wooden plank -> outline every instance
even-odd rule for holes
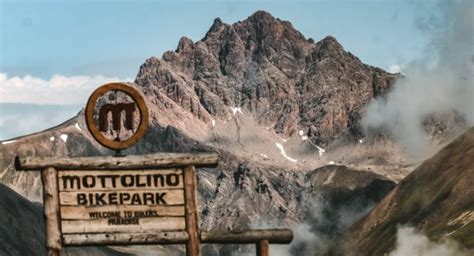
[[[256,246],[257,256],[269,256],[269,241],[267,240],[262,240],[258,242],[257,241]]]
[[[47,168],[44,170],[42,170],[41,174],[43,186],[44,215],[46,219],[46,234],[47,242],[46,247],[48,256],[54,256],[59,255],[62,247],[61,240],[59,210],[58,194],[57,181],[57,173],[56,169],[52,168]]]
[[[192,165],[199,167],[213,167],[217,166],[219,157],[217,153],[156,153],[158,154],[140,155],[132,155],[124,157],[113,157],[109,156],[101,157],[58,158],[54,157],[37,157],[15,158],[15,166],[17,170],[41,170],[52,166],[58,170],[120,170],[149,169],[175,167],[184,167]]]
[[[120,205],[111,205],[107,206],[94,207],[76,206],[60,206],[61,218],[62,220],[73,219],[81,220],[85,220],[98,219],[91,216],[91,212],[101,212],[103,216],[106,216],[106,213],[122,212],[126,211],[137,212],[139,211],[154,212],[160,217],[164,216],[168,216],[185,217],[185,206],[148,206],[126,205],[128,206]]]
[[[101,170],[87,170],[89,171],[80,170],[58,171],[59,191],[75,191],[79,190],[84,191],[88,191],[108,189],[133,189],[156,188],[183,188],[183,178],[181,169],[165,169],[161,170],[136,170],[132,171],[128,170],[111,171]]]
[[[146,190],[126,190],[114,191],[114,190],[87,192],[60,192],[60,202],[61,206],[66,205],[74,205],[97,206],[97,200],[96,195],[104,195],[102,198],[106,205],[184,205],[185,202],[183,189],[165,189],[161,190],[151,189]],[[79,204],[79,200],[85,199],[85,204]],[[90,194],[92,197],[92,201],[90,201]],[[148,197],[150,200],[146,200]],[[152,199],[155,202],[151,202]]]
[[[108,225],[113,219],[80,220],[65,220],[61,221],[62,231],[64,233],[95,233],[118,232],[124,233],[145,232],[171,231],[180,230],[185,230],[185,217],[157,217],[155,218],[138,218],[136,224],[122,225]],[[133,223],[134,217],[126,220]]]
[[[101,233],[93,234],[95,233],[79,234],[63,234],[63,240],[64,244],[72,246],[93,245],[114,245],[147,244],[183,244],[187,242],[188,238],[187,232],[183,231],[172,231],[168,232],[140,233],[127,234],[115,233]]]
[[[199,227],[197,206],[196,195],[196,175],[194,166],[189,166],[184,169],[185,192],[186,208],[186,229],[189,236],[189,239],[186,245],[186,256],[200,256],[200,250],[201,252],[200,244]]]
[[[262,240],[267,240],[273,244],[290,244],[293,238],[293,232],[289,229],[257,229],[255,230],[226,231],[201,231],[200,237],[202,243],[212,243],[235,244],[256,243]]]

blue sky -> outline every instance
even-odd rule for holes
[[[327,35],[334,35],[345,48],[359,57],[366,63],[384,68],[410,60],[423,49],[424,39],[415,26],[414,17],[415,4],[406,1],[255,1],[124,1],[120,2],[102,1],[2,1],[1,8],[1,23],[0,70],[9,75],[30,75],[46,79],[55,74],[70,75],[101,75],[133,78],[144,59],[151,56],[160,56],[166,50],[175,49],[180,36],[187,36],[196,41],[202,38],[215,17],[221,17],[224,22],[231,23],[244,19],[257,10],[265,10],[282,19],[289,21],[306,36],[318,40]]]
[[[416,26],[421,5],[410,0],[404,1],[389,0],[371,1],[279,1],[263,0],[241,1],[46,1],[0,1],[0,109],[6,102],[37,104],[70,104],[83,105],[88,94],[103,83],[114,80],[133,80],[141,64],[150,56],[161,56],[164,51],[175,49],[181,36],[188,36],[196,42],[203,37],[217,16],[227,23],[232,23],[246,18],[258,10],[265,10],[282,19],[289,21],[306,36],[318,41],[327,35],[335,36],[345,49],[355,54],[365,63],[387,69],[393,65],[403,65],[421,56],[428,40]],[[0,118],[0,140],[21,134],[14,131],[6,131]],[[46,122],[43,127],[32,126],[32,131],[45,128],[54,124]],[[78,111],[64,112],[64,120]],[[3,108],[3,113],[14,111],[11,107]],[[431,9],[423,9],[425,13]]]

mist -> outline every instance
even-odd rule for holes
[[[396,248],[387,256],[403,256],[407,255],[418,256],[464,256],[471,255],[472,251],[470,252],[463,249],[453,240],[446,239],[439,242],[433,242],[428,239],[424,234],[418,232],[412,227],[399,227],[397,231],[397,237]]]
[[[457,1],[438,1],[436,7],[437,12],[427,15],[420,13],[416,23],[421,33],[426,34],[430,40],[421,59],[413,61],[401,68],[401,74],[392,91],[384,98],[379,98],[371,102],[362,121],[363,125],[369,132],[374,129],[388,134],[395,138],[406,151],[415,157],[426,154],[429,148],[429,140],[423,124],[432,114],[453,115],[458,115],[462,121],[462,126],[474,126],[474,6],[474,2],[466,0]],[[409,40],[407,37],[399,40]]]
[[[81,109],[82,105],[46,105],[38,104],[16,103],[0,103],[0,140],[5,140],[19,136],[25,135],[40,131],[62,123],[63,122],[75,116]]]
[[[330,254],[331,247],[336,240],[352,225],[368,213],[374,206],[375,202],[362,203],[355,199],[351,203],[337,206],[332,204],[324,197],[320,197],[310,203],[307,207],[305,216],[300,223],[296,223],[287,228],[292,230],[294,236],[291,243],[282,245],[278,244],[270,244],[270,255],[279,256],[304,256],[323,255]],[[251,228],[262,229],[274,228],[275,224],[268,220],[262,220],[253,224]],[[232,256],[236,255],[245,256],[255,255],[254,246],[249,251],[244,253],[232,254]]]

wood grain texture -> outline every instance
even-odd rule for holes
[[[15,166],[17,170],[41,170],[50,167],[60,170],[133,170],[178,167],[184,167],[192,165],[199,167],[213,167],[217,166],[219,157],[217,153],[156,153],[158,154],[140,155],[134,155],[123,157],[90,157],[68,158],[44,157],[37,157],[15,158]]]
[[[140,218],[137,225],[109,225],[109,219],[83,220],[65,220],[61,221],[62,230],[63,234],[72,233],[108,233],[106,232],[129,233],[154,232],[167,231],[180,231],[185,230],[185,217],[157,217],[155,218]]]
[[[142,95],[139,91],[134,88],[123,83],[108,83],[96,89],[90,96],[86,105],[85,114],[86,124],[92,136],[102,145],[108,148],[118,150],[127,148],[138,142],[144,135],[149,126],[149,115],[148,108]],[[140,114],[140,123],[135,133],[128,139],[121,141],[106,138],[101,132],[95,123],[94,117],[95,107],[99,98],[106,93],[113,90],[122,91],[131,97],[137,106]]]
[[[60,226],[59,209],[59,203],[57,181],[57,173],[56,169],[52,168],[47,168],[41,171],[41,174],[43,186],[43,191],[44,213],[46,225],[46,236],[47,242],[46,246],[47,250],[47,255],[59,255],[62,247],[61,240]]]
[[[186,245],[186,256],[200,256],[201,246],[200,242],[199,229],[198,213],[197,209],[196,192],[196,175],[194,166],[189,166],[184,169],[185,195],[186,207],[186,230],[189,236],[189,239]]]
[[[155,211],[159,217],[185,217],[185,206],[144,206],[130,205],[126,206],[122,205],[111,205],[107,206],[94,207],[76,206],[60,206],[61,218],[63,220],[91,220],[96,218],[91,217],[90,212],[117,212],[130,211],[134,212],[139,211]]]
[[[180,169],[162,169],[160,170],[116,170],[112,171],[102,170],[89,170],[91,171],[78,170],[58,171],[59,191],[78,191],[77,187],[80,186],[80,191],[90,191],[104,189],[142,189],[145,187],[139,187],[136,183],[136,176],[139,175],[139,181],[143,184],[147,184],[147,176],[158,175],[162,175],[162,180],[158,178],[156,188],[184,188],[183,175],[182,177],[183,171]],[[126,187],[122,185],[121,178],[126,175],[132,175],[135,183],[132,187]],[[93,176],[95,181],[95,186],[88,188],[83,185],[83,176]],[[170,174],[173,176],[173,183],[177,182],[174,179],[177,175],[178,179],[178,184],[174,186],[170,186],[166,181]],[[155,188],[153,177],[150,177],[151,186],[145,188]],[[71,177],[80,178],[71,183]],[[110,178],[115,175],[114,179]],[[98,177],[103,177],[102,179]]]
[[[73,234],[64,234],[63,237],[64,244],[73,246],[94,245],[119,245],[142,244],[185,244],[188,240],[188,234],[184,231],[171,231],[169,232],[138,233],[131,234],[109,233],[103,233]]]
[[[256,248],[257,256],[269,256],[269,241],[267,240],[262,240],[256,243]]]
[[[293,238],[293,232],[289,229],[258,229],[254,230],[228,231],[201,231],[201,243],[233,243],[237,244],[248,243],[255,243],[261,240],[267,240],[271,243],[276,244],[290,244]]]
[[[162,198],[166,201],[166,205],[184,205],[185,201],[184,196],[184,189],[159,189],[161,190],[153,189],[149,189],[145,190],[105,190],[89,192],[59,192],[60,204],[62,206],[66,205],[73,206],[78,206],[78,194],[86,194],[86,196],[91,193],[93,194],[97,193],[99,194],[106,193],[104,198],[108,199],[109,195],[114,193],[116,194],[123,193],[136,194],[141,195],[144,193],[150,193],[154,194],[159,193],[166,193]],[[132,205],[132,201],[128,201],[123,203],[123,205]],[[100,205],[93,205],[93,207],[98,207],[99,209]]]

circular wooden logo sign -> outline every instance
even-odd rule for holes
[[[140,93],[134,88],[122,83],[110,83],[97,88],[92,94],[88,100],[85,111],[86,122],[88,129],[94,138],[102,145],[110,149],[119,150],[130,147],[143,137],[148,127],[149,113],[144,99]]]

